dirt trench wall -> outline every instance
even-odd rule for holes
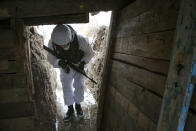
[[[108,31],[108,27],[106,26],[100,26],[100,27],[95,34],[94,38],[93,45],[92,47],[95,53],[95,54],[91,61],[89,62],[87,72],[88,76],[89,76],[95,80],[98,84],[96,85],[89,81],[91,80],[86,79],[85,84],[86,82],[87,88],[89,88],[93,95],[93,96],[98,103],[99,99],[99,95],[101,83],[103,72],[104,60],[106,51],[107,41]]]
[[[31,54],[31,64],[33,79],[35,94],[36,112],[36,123],[39,128],[43,131],[55,131],[56,111],[56,98],[54,90],[57,86],[56,79],[56,74],[54,70],[50,64],[46,61],[46,53],[43,49],[43,37],[39,35],[33,27],[26,27],[25,29],[25,33],[26,37],[30,44]]]

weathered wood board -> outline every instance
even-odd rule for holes
[[[27,86],[27,82],[26,78],[27,79],[25,75],[23,74],[18,73],[16,74],[0,74],[0,84],[1,82],[0,90],[2,89],[17,88],[25,88]]]
[[[24,73],[25,67],[24,63],[21,61],[17,61],[13,60],[15,61],[4,60],[0,60],[0,74],[5,73]]]
[[[18,117],[20,118],[6,119],[0,119],[0,130],[3,131],[37,131],[39,130],[35,129],[34,124],[35,126],[34,119],[33,117]]]
[[[162,8],[162,10],[168,10],[166,9],[171,8],[173,10],[180,8],[178,6],[179,0],[172,0],[168,1],[162,0],[148,0],[146,3],[146,0],[136,0],[136,1],[128,5],[119,12],[121,12],[120,15],[119,19],[123,22],[122,20],[126,20],[125,21],[129,20],[134,17],[138,16],[145,12],[150,10],[151,9],[157,9]]]
[[[178,13],[176,9],[158,8],[160,9],[152,9],[148,11],[146,11],[137,16],[133,18],[129,19],[126,17],[119,19],[119,25],[117,28],[117,37],[126,37],[136,35],[147,34],[157,32],[161,32],[169,30],[174,30],[175,28],[176,23],[177,19],[177,13]]]
[[[9,15],[8,13],[8,10],[6,9],[0,9],[0,20],[6,19],[11,17]]]
[[[155,122],[158,120],[161,107],[162,98],[161,97],[156,95],[151,92],[150,92],[144,88],[139,86],[139,85],[132,83],[134,82],[129,81],[129,79],[125,78],[118,77],[118,74],[114,72],[112,72],[112,76],[110,81],[110,85],[113,87],[121,94],[130,102],[134,104],[137,108],[152,120]],[[154,107],[156,107],[156,111],[155,109]]]
[[[30,116],[34,115],[33,108],[33,103],[29,102],[14,102],[16,103],[12,103],[0,104],[0,119],[10,118],[21,117]]]
[[[10,29],[11,21],[10,23],[10,18],[5,18],[7,19],[3,18],[1,19],[0,17],[0,28],[3,29],[7,29],[5,30]],[[0,9],[2,10],[1,7]]]
[[[195,40],[196,32],[196,11],[195,13],[196,5],[196,0],[182,0],[179,12],[177,25],[176,26],[176,30],[173,49],[172,54],[171,61],[169,69],[165,92],[164,94],[162,107],[158,126],[157,131],[168,131],[166,130],[174,131],[178,130],[179,131],[183,131],[186,120],[187,112],[188,114],[192,94],[193,92],[195,83],[192,83],[191,80],[192,77],[196,77],[196,38]]]
[[[118,62],[113,60],[112,63],[112,70],[113,74],[111,74],[111,77],[116,76],[116,81],[121,82],[117,79],[121,78],[126,79],[131,82],[136,83],[136,84],[157,94],[158,95],[163,96],[164,91],[165,87],[164,85],[166,81],[166,76],[160,75],[161,74],[156,74],[140,68],[130,65]],[[113,81],[115,80],[110,79]]]
[[[35,131],[34,125],[34,121],[31,116],[35,115],[34,112],[34,104],[31,99],[31,91],[27,82],[27,64],[23,58],[27,56],[27,50],[23,47],[27,45],[25,45],[23,39],[18,38],[24,38],[23,33],[22,35],[23,28],[19,28],[22,30],[15,30],[19,23],[16,23],[16,19],[12,16],[12,19],[8,16],[1,18],[2,9],[0,9],[0,65],[0,84],[1,82],[0,89],[0,131]],[[0,4],[1,5],[2,0]]]
[[[133,0],[116,0],[115,2],[111,0],[98,0],[100,1],[92,0],[87,0],[83,1],[79,0],[61,0],[55,1],[41,0],[30,0],[26,1],[20,0],[15,1],[11,0],[7,0],[5,1],[1,1],[0,6],[0,8],[4,8],[8,9],[8,10],[9,15],[16,15],[16,17],[20,18],[29,17],[48,16],[53,15],[72,14],[81,13],[97,11],[105,11],[119,9],[126,5],[127,4],[133,2]],[[17,11],[16,9],[17,7]]]
[[[140,127],[139,126],[134,119],[129,116],[125,109],[123,109],[123,106],[122,108],[119,102],[118,104],[117,100],[116,102],[114,98],[116,98],[113,95],[110,95],[110,98],[112,99],[108,99],[107,98],[106,103],[109,107],[109,109],[112,113],[114,115],[115,113],[115,117],[119,119],[120,119],[119,125],[120,123],[123,129],[128,131],[129,130],[142,131],[142,128]],[[111,101],[108,101],[109,100]]]
[[[148,58],[142,57],[131,55],[117,53],[113,53],[112,58],[113,59],[124,62],[125,63],[127,63],[131,65],[137,66],[141,68],[145,68],[144,69],[149,71],[152,72],[159,73],[164,75],[167,76],[169,64],[169,61],[163,60],[152,59]]]
[[[15,48],[11,48],[1,49],[0,47],[0,59],[3,60],[16,60],[17,54],[17,49]]]
[[[139,35],[128,37],[117,38],[114,51],[113,52],[128,54],[139,56],[156,59],[170,60],[170,57],[173,40],[174,32],[174,30],[170,31],[167,31],[155,33]]]
[[[0,48],[2,49],[6,49],[15,47],[15,39],[14,32],[11,30],[5,29],[1,29],[0,32]]]
[[[1,90],[0,91],[0,104],[3,104],[15,102],[23,102],[28,101],[28,93],[26,88],[9,88],[11,89]]]
[[[105,105],[103,112],[105,115],[103,117],[103,122],[104,126],[101,127],[105,127],[100,130],[104,131],[111,130],[113,131],[117,131],[117,129],[120,124],[117,119],[116,116],[113,115],[113,113],[108,105]]]
[[[196,90],[194,90],[193,95],[191,101],[190,107],[196,111]]]
[[[27,18],[23,18],[24,24],[26,26],[44,25],[56,24],[60,24],[75,23],[88,23],[89,21],[89,14],[87,13],[83,13],[81,14],[72,14],[64,15],[48,16],[37,17]]]
[[[132,101],[128,101],[130,100],[126,98],[128,97],[125,97],[117,90],[113,87],[111,86],[109,89],[109,95],[112,96],[113,96],[113,100],[118,102],[116,103],[118,103],[128,114],[143,130],[144,131],[155,131],[156,127],[156,123],[151,120],[146,114],[140,111],[138,107],[133,104]]]
[[[98,106],[97,117],[97,128],[96,130],[98,131],[102,129],[100,128],[104,126],[100,125],[102,124],[102,116],[105,115],[101,112],[103,112],[104,103],[106,95],[105,97],[106,92],[105,94],[106,89],[108,86],[108,81],[110,73],[111,63],[111,58],[110,60],[111,55],[114,42],[114,38],[116,33],[116,27],[118,15],[117,11],[113,11],[111,17],[111,21],[108,34],[109,34],[107,40],[107,45],[108,43],[105,56],[103,71],[104,72],[103,74],[102,81],[100,89],[100,93]]]
[[[189,110],[189,111],[186,122],[185,126],[184,131],[195,131],[196,129],[196,116],[195,112],[193,112]]]

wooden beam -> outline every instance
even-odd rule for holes
[[[89,21],[89,13],[83,13],[81,14],[73,14],[63,15],[47,16],[37,17],[27,18],[23,18],[24,24],[24,25],[28,26],[43,25],[57,24],[61,24],[76,23],[88,23]]]
[[[122,7],[127,5],[127,4],[132,2],[135,0],[115,0],[115,2],[112,0],[57,0],[27,0],[29,1],[19,0],[15,1],[11,0],[7,0],[5,1],[1,1],[0,4],[0,9],[8,10],[9,15],[13,16],[13,15],[18,18],[31,17],[49,16],[53,15],[72,14],[89,12],[98,11],[106,11],[111,10],[118,9]]]
[[[0,90],[8,89],[13,88],[25,88],[27,86],[26,75],[23,73],[14,73],[12,74],[0,74],[0,84],[1,82]]]
[[[2,131],[38,131],[40,130],[36,129],[35,124],[35,118],[31,116],[29,117],[21,117],[4,119],[0,119],[0,126],[1,124],[0,129]]]
[[[19,117],[32,116],[34,115],[33,104],[32,102],[14,102],[12,103],[0,104],[0,119],[12,118]]]
[[[194,87],[194,85],[191,81],[192,76],[196,76],[196,20],[196,11],[195,13],[196,5],[196,1],[194,0],[182,0],[178,18],[178,20],[176,28],[176,33],[174,41],[174,45],[170,64],[168,77],[167,79],[166,88],[163,100],[161,113],[160,115],[159,122],[157,130],[160,131],[183,131],[184,126],[186,119],[187,113],[189,108],[190,102]]]
[[[27,89],[25,88],[12,88],[10,89],[5,89],[0,91],[0,104],[3,104],[17,102],[21,102],[28,101],[28,96]]]
[[[110,23],[109,32],[109,36],[107,38],[107,45],[106,54],[104,62],[103,73],[104,71],[103,75],[100,91],[99,101],[98,105],[97,118],[97,131],[100,131],[101,129],[103,116],[102,115],[104,103],[105,91],[108,85],[109,76],[111,69],[110,71],[111,67],[111,60],[112,50],[114,45],[113,45],[116,33],[116,29],[117,19],[119,15],[117,12],[118,11],[112,11],[112,14]]]

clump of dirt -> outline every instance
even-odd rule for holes
[[[56,73],[53,68],[47,61],[47,57],[45,52],[43,49],[43,37],[39,35],[33,27],[26,27],[25,30],[25,34],[27,39],[26,42],[30,43],[31,55],[31,63],[33,79],[34,86],[35,92],[34,97],[36,105],[36,123],[40,130],[45,131],[56,131],[55,123],[56,121],[56,103],[55,88],[57,87],[56,78],[55,79]]]
[[[99,93],[103,72],[104,61],[106,50],[107,43],[106,42],[107,37],[108,33],[108,27],[106,26],[100,26],[102,27],[98,28],[97,33],[95,33],[93,43],[93,49],[95,52],[95,54],[92,60],[89,62],[87,72],[88,76],[89,76],[95,80],[99,84],[94,84],[87,79],[86,80],[85,82],[87,86],[93,94],[93,95],[97,102],[98,102],[99,98],[98,99]]]

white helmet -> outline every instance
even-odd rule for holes
[[[58,25],[54,28],[52,33],[51,36],[52,42],[53,42],[58,45],[65,45],[71,42],[72,40],[72,32],[71,30],[68,26],[60,24]]]

